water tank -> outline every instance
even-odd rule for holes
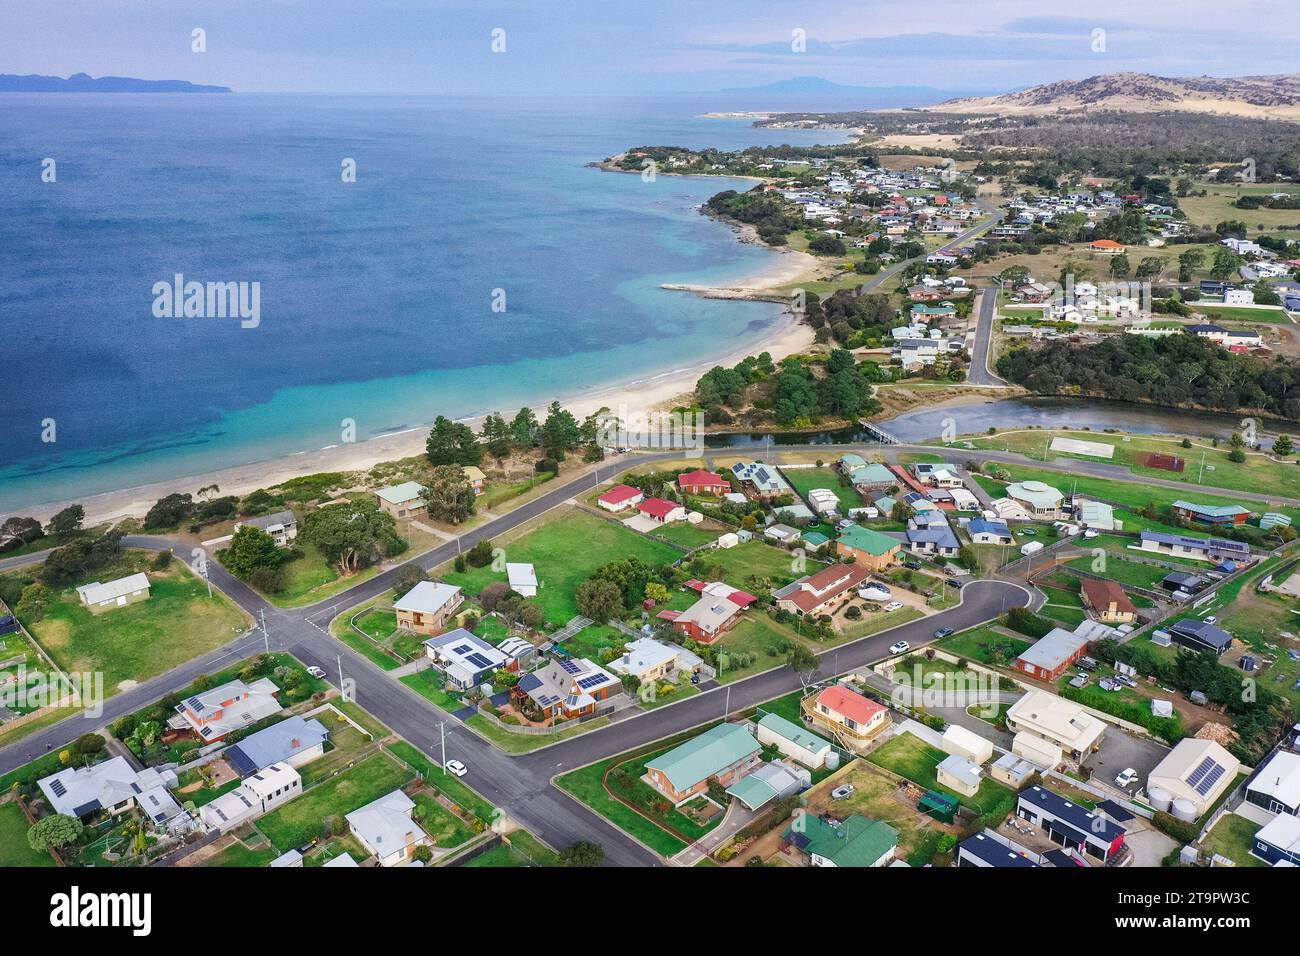
[[[1173,798],[1172,794],[1163,788],[1156,786],[1148,789],[1147,795],[1148,801],[1154,810],[1168,812],[1170,808]]]
[[[832,750],[826,755],[825,762],[825,767],[829,770],[836,770],[840,765],[840,756],[838,751]]]
[[[1175,818],[1184,821],[1191,822],[1196,820],[1199,815],[1198,809],[1195,803],[1188,799],[1180,797],[1174,800],[1170,811]]]

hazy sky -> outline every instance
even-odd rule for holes
[[[1295,0],[1091,0],[1087,3],[1038,0],[659,0],[321,0],[4,0],[0,5],[0,72],[66,74],[76,72],[184,79],[253,91],[457,92],[690,91],[756,85],[806,74],[862,86],[925,85],[948,89],[1000,90],[1120,69],[1172,75],[1238,75],[1295,71],[1300,30]],[[207,53],[191,52],[191,31],[198,26],[206,31]],[[491,52],[493,29],[505,30],[505,53]],[[804,52],[791,50],[795,29],[807,38]],[[1104,50],[1099,50],[1093,30],[1104,30]]]

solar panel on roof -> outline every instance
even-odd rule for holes
[[[567,659],[560,662],[560,666],[569,674],[578,674],[582,669],[581,665],[572,659]]]
[[[597,674],[583,678],[578,681],[578,687],[585,690],[603,683],[607,680],[603,674]]]
[[[490,660],[480,653],[469,654],[466,660],[478,667],[483,668],[490,667],[492,663]]]
[[[61,780],[56,779],[51,783],[50,788],[56,796],[61,797],[65,795],[67,791],[65,786]]]
[[[472,650],[472,645],[466,644],[462,644],[453,648],[453,652],[459,654],[466,654]]]
[[[1188,785],[1192,787],[1202,796],[1206,796],[1225,772],[1225,768],[1220,765],[1211,757],[1205,757],[1187,779]]]

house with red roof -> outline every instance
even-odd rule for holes
[[[804,699],[800,705],[804,715],[814,726],[827,732],[843,745],[850,748],[859,748],[868,743],[890,725],[888,708],[847,686],[837,684],[826,688]]]
[[[686,509],[680,504],[659,498],[651,498],[641,501],[636,507],[640,513],[660,523],[666,523],[684,519],[686,515]]]
[[[777,607],[795,614],[815,616],[832,613],[841,604],[852,596],[856,588],[870,577],[870,569],[860,564],[834,564],[810,576],[806,576],[774,592],[773,597]]]
[[[1101,239],[1093,241],[1090,245],[1090,251],[1110,255],[1117,255],[1125,251],[1125,247],[1122,243],[1109,239]]]
[[[624,484],[614,486],[597,499],[598,506],[610,512],[617,512],[636,505],[640,503],[644,497],[643,493],[637,488]]]
[[[680,492],[684,494],[704,494],[721,496],[731,491],[730,483],[718,474],[702,469],[698,469],[678,476],[677,485]]]
[[[704,595],[722,598],[730,601],[743,609],[747,608],[757,600],[756,596],[730,586],[722,582],[704,582],[697,579],[690,579],[683,586],[688,589]]]

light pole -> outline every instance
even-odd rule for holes
[[[447,761],[446,754],[446,747],[445,722],[440,720],[439,724],[441,751],[442,758],[441,762],[444,775],[447,773],[446,765]]]
[[[264,638],[264,648],[266,653],[269,653],[269,635],[267,629],[265,614],[265,607],[260,610],[260,618],[261,628]]]

